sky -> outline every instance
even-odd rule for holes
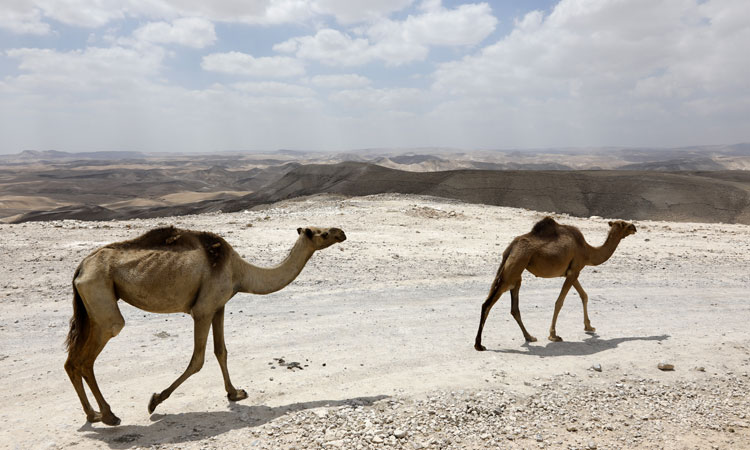
[[[338,151],[368,148],[418,148],[505,149],[618,146],[663,147],[750,142],[750,0],[501,0],[481,2],[454,0],[15,0],[0,0],[0,154],[16,153],[24,150],[190,152],[301,150]]]

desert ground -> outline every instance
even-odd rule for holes
[[[750,225],[636,221],[637,233],[623,240],[612,258],[601,266],[585,268],[579,280],[590,296],[589,311],[596,334],[584,333],[580,297],[571,289],[556,326],[563,343],[546,340],[561,279],[538,279],[526,272],[519,299],[525,325],[540,341],[527,344],[510,313],[510,296],[506,293],[491,312],[484,331],[485,353],[472,349],[480,311],[506,245],[517,235],[525,233],[546,213],[415,196],[385,194],[365,197],[316,196],[287,201],[250,211],[107,222],[55,221],[0,225],[0,447],[16,449],[161,448],[398,448],[729,449],[750,448],[750,329]],[[270,266],[283,260],[297,236],[296,227],[309,225],[342,227],[349,239],[314,255],[297,280],[279,292],[265,296],[238,294],[227,306],[225,330],[232,381],[250,397],[237,403],[227,401],[219,367],[209,350],[203,370],[189,379],[151,415],[146,412],[149,397],[169,385],[186,367],[192,351],[192,319],[185,314],[162,315],[146,313],[120,302],[127,325],[99,356],[95,367],[100,388],[123,424],[117,427],[88,423],[63,367],[66,355],[63,345],[72,309],[71,277],[80,260],[101,245],[134,237],[154,227],[168,225],[217,232],[251,263]],[[607,235],[609,218],[577,218],[555,214],[557,221],[578,226],[592,245],[600,245]],[[658,370],[660,361],[674,365],[674,371]]]

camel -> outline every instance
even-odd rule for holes
[[[486,300],[482,305],[480,321],[474,347],[478,351],[486,350],[481,341],[484,324],[491,309],[504,292],[511,290],[511,314],[518,324],[527,342],[536,342],[536,338],[528,333],[521,319],[518,296],[522,281],[522,275],[525,269],[538,277],[550,278],[565,277],[562,289],[556,301],[549,336],[549,341],[563,341],[556,333],[556,321],[570,287],[574,287],[579,294],[583,303],[584,328],[585,332],[594,332],[595,328],[591,326],[587,311],[588,297],[577,278],[584,266],[595,266],[603,263],[609,259],[623,238],[636,233],[636,227],[632,224],[621,220],[609,222],[610,230],[606,240],[601,247],[592,247],[585,240],[580,230],[573,226],[559,224],[550,217],[546,217],[533,226],[531,232],[514,238],[503,254],[501,263]]]
[[[346,239],[345,233],[339,228],[299,228],[297,240],[285,260],[275,267],[263,268],[248,263],[222,238],[212,233],[166,227],[152,230],[132,240],[109,244],[91,253],[80,263],[73,277],[73,313],[66,342],[68,357],[64,366],[79,397],[88,421],[117,426],[121,420],[114,414],[97,386],[93,368],[95,360],[108,341],[120,332],[125,323],[117,304],[118,298],[145,311],[156,313],[189,313],[194,321],[194,350],[187,369],[166,390],[153,394],[148,405],[149,413],[170,396],[177,387],[203,366],[209,329],[213,330],[214,352],[220,366],[228,399],[236,402],[248,397],[247,392],[232,385],[227,368],[227,352],[224,339],[224,305],[238,292],[267,294],[280,290],[294,280],[314,253]],[[101,412],[94,411],[84,391],[83,379],[87,382]]]

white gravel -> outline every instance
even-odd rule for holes
[[[584,270],[580,279],[590,298],[589,311],[597,335],[584,334],[579,297],[571,291],[558,321],[557,331],[566,341],[554,344],[545,339],[561,280],[536,279],[527,273],[519,298],[524,323],[540,342],[526,345],[511,315],[507,293],[491,313],[484,332],[485,353],[472,349],[480,309],[505,247],[515,235],[527,232],[542,213],[403,195],[383,195],[350,199],[322,196],[286,202],[258,211],[117,222],[55,222],[0,225],[0,409],[0,447],[5,448],[439,448],[559,448],[595,449],[646,448],[750,448],[748,389],[750,366],[750,226],[637,221],[638,233],[624,240],[608,263]],[[168,224],[220,233],[250,261],[264,266],[280,262],[293,243],[299,225],[340,226],[349,240],[315,255],[298,279],[282,291],[265,297],[240,294],[227,305],[226,335],[233,384],[247,390],[251,397],[238,403],[227,402],[218,365],[209,353],[203,370],[187,381],[149,417],[145,408],[151,393],[165,388],[184,370],[192,350],[192,321],[188,315],[155,315],[121,304],[126,326],[97,359],[96,371],[101,390],[123,422],[118,428],[88,423],[63,368],[63,343],[71,310],[71,277],[79,261],[98,246],[135,236],[155,226]],[[605,239],[607,218],[584,219],[556,216],[559,221],[579,226],[591,244],[598,245]],[[660,361],[674,365],[672,372],[657,369]]]

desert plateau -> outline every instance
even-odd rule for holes
[[[294,198],[238,211],[104,221],[71,219],[1,224],[0,339],[0,446],[7,448],[217,449],[230,448],[390,448],[737,449],[750,447],[750,345],[748,289],[750,282],[750,227],[745,224],[633,220],[639,232],[624,239],[607,263],[584,269],[579,279],[589,295],[589,314],[596,333],[584,333],[580,298],[571,290],[556,325],[563,343],[545,339],[562,278],[544,279],[525,274],[519,302],[525,325],[540,341],[527,344],[510,313],[510,293],[505,293],[489,315],[484,331],[485,353],[472,348],[480,311],[506,245],[548,213],[561,223],[579,226],[589,244],[601,245],[608,232],[607,217],[583,217],[410,194],[389,193],[354,196],[327,193]],[[238,402],[227,401],[218,364],[209,350],[202,370],[190,378],[150,416],[146,411],[150,395],[163,389],[186,368],[192,349],[192,319],[186,314],[150,314],[119,302],[127,324],[96,359],[98,385],[123,424],[116,427],[88,423],[63,367],[72,297],[71,278],[79,262],[96,248],[165,225],[211,231],[225,238],[246,260],[263,267],[279,263],[291,248],[300,226],[338,226],[346,231],[347,241],[316,253],[296,280],[285,289],[266,296],[238,294],[227,304],[225,327],[229,370],[235,385],[248,391],[249,398]],[[673,370],[659,370],[659,364],[673,365]]]

